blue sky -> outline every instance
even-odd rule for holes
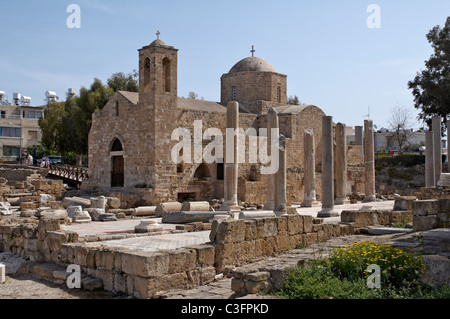
[[[45,90],[54,90],[62,99],[70,86],[78,90],[83,86],[88,87],[96,76],[105,82],[110,75],[117,72],[128,73],[138,68],[138,49],[154,41],[156,31],[160,29],[162,40],[178,49],[178,95],[186,97],[191,90],[208,100],[220,101],[220,76],[228,71],[236,62],[250,55],[251,45],[255,46],[255,55],[266,60],[279,72],[288,75],[288,95],[297,95],[302,102],[319,106],[337,122],[361,126],[370,106],[370,117],[379,128],[387,127],[391,109],[396,105],[409,106],[414,114],[418,113],[413,107],[413,98],[407,84],[423,66],[433,51],[425,36],[431,28],[437,25],[443,26],[450,11],[450,0],[407,1],[361,0],[336,1],[240,0],[215,1],[192,0],[188,1],[44,0],[25,0],[9,1],[1,0],[1,15],[0,88],[11,99],[14,91],[31,97],[33,106],[43,104]],[[81,29],[70,29],[65,22],[70,14],[66,10],[68,5],[74,3],[81,8]],[[366,21],[371,14],[366,9],[371,3],[380,7],[381,28],[368,28]]]

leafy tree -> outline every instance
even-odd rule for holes
[[[188,99],[194,99],[194,100],[198,98],[198,94],[192,91],[191,90],[188,94]]]
[[[92,114],[102,109],[114,93],[113,89],[107,85],[104,85],[99,79],[95,78],[93,83],[89,89],[82,87],[80,90],[79,96],[73,98],[74,100],[70,106],[74,130],[75,130],[78,143],[73,151],[76,151],[83,154],[87,154],[88,142],[88,136],[92,123]]]
[[[42,136],[41,143],[46,149],[53,150],[61,151],[64,146],[64,129],[63,120],[65,113],[64,103],[60,102],[54,102],[50,101],[45,112],[44,118],[39,121],[39,124],[42,131]]]
[[[138,79],[138,74],[136,70],[133,70],[133,73],[130,73],[126,75],[122,72],[114,73],[107,81],[108,86],[113,89],[114,92],[117,92],[119,90],[134,92],[138,92],[138,84],[137,77]]]
[[[295,94],[294,96],[289,96],[287,100],[287,104],[292,105],[299,105],[300,103],[298,98]]]
[[[408,81],[408,88],[411,89],[414,96],[415,108],[420,109],[419,119],[423,119],[431,128],[431,118],[434,116],[441,116],[445,122],[446,117],[450,114],[450,17],[447,17],[446,22],[444,27],[436,26],[430,30],[426,36],[434,51],[429,60],[424,62],[426,69],[417,74],[413,81]]]

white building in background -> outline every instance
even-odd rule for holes
[[[0,158],[7,160],[13,160],[20,156],[20,149],[24,150],[29,146],[40,144],[42,133],[38,123],[40,119],[44,117],[44,112],[47,106],[31,106],[31,98],[17,93],[13,93],[13,100],[9,102],[4,91],[0,91]]]

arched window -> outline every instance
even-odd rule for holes
[[[171,80],[170,61],[166,56],[163,60],[163,68],[164,82],[163,80],[164,86],[164,90],[165,92],[169,92],[171,91],[170,84]]]
[[[119,103],[116,99],[115,104],[115,110],[116,116],[119,116]]]
[[[203,163],[199,165],[194,174],[194,178],[196,178],[199,180],[205,180],[210,178],[211,176],[210,170],[206,164]]]
[[[149,91],[150,89],[150,59],[148,58],[146,58],[144,64],[144,89],[145,91]]]
[[[112,145],[111,150],[111,151],[115,152],[113,151],[121,151],[123,150],[122,145],[119,139],[115,138]]]

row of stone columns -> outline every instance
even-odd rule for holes
[[[329,217],[339,215],[334,210],[335,198],[335,192],[334,188],[336,179],[336,204],[343,204],[346,199],[346,185],[347,181],[345,125],[341,123],[336,124],[336,147],[334,151],[334,138],[332,120],[332,116],[323,116],[322,125],[322,209],[319,213],[318,217]],[[272,151],[271,143],[276,141],[276,146],[273,150],[278,152],[278,168],[276,173],[268,176],[267,195],[267,201],[264,207],[267,211],[272,209],[277,216],[286,214],[286,138],[279,131],[278,114],[270,108],[267,119],[268,138],[267,139],[268,153]],[[235,133],[233,143],[227,142],[227,147],[233,146],[233,163],[228,162],[229,154],[225,155],[224,202],[220,210],[235,212],[239,211],[237,199],[238,171],[238,137]],[[307,129],[304,133],[304,200],[301,206],[310,207],[316,203],[314,135],[313,130]],[[365,120],[364,125],[364,153],[366,185],[365,190],[366,195],[363,201],[375,201],[374,147],[373,126],[372,121]],[[230,102],[227,107],[227,128],[237,130],[239,123],[239,107],[237,102]],[[362,132],[358,130],[357,141],[361,140]],[[274,133],[278,135],[276,139],[270,135]],[[337,156],[334,162],[334,152]]]

